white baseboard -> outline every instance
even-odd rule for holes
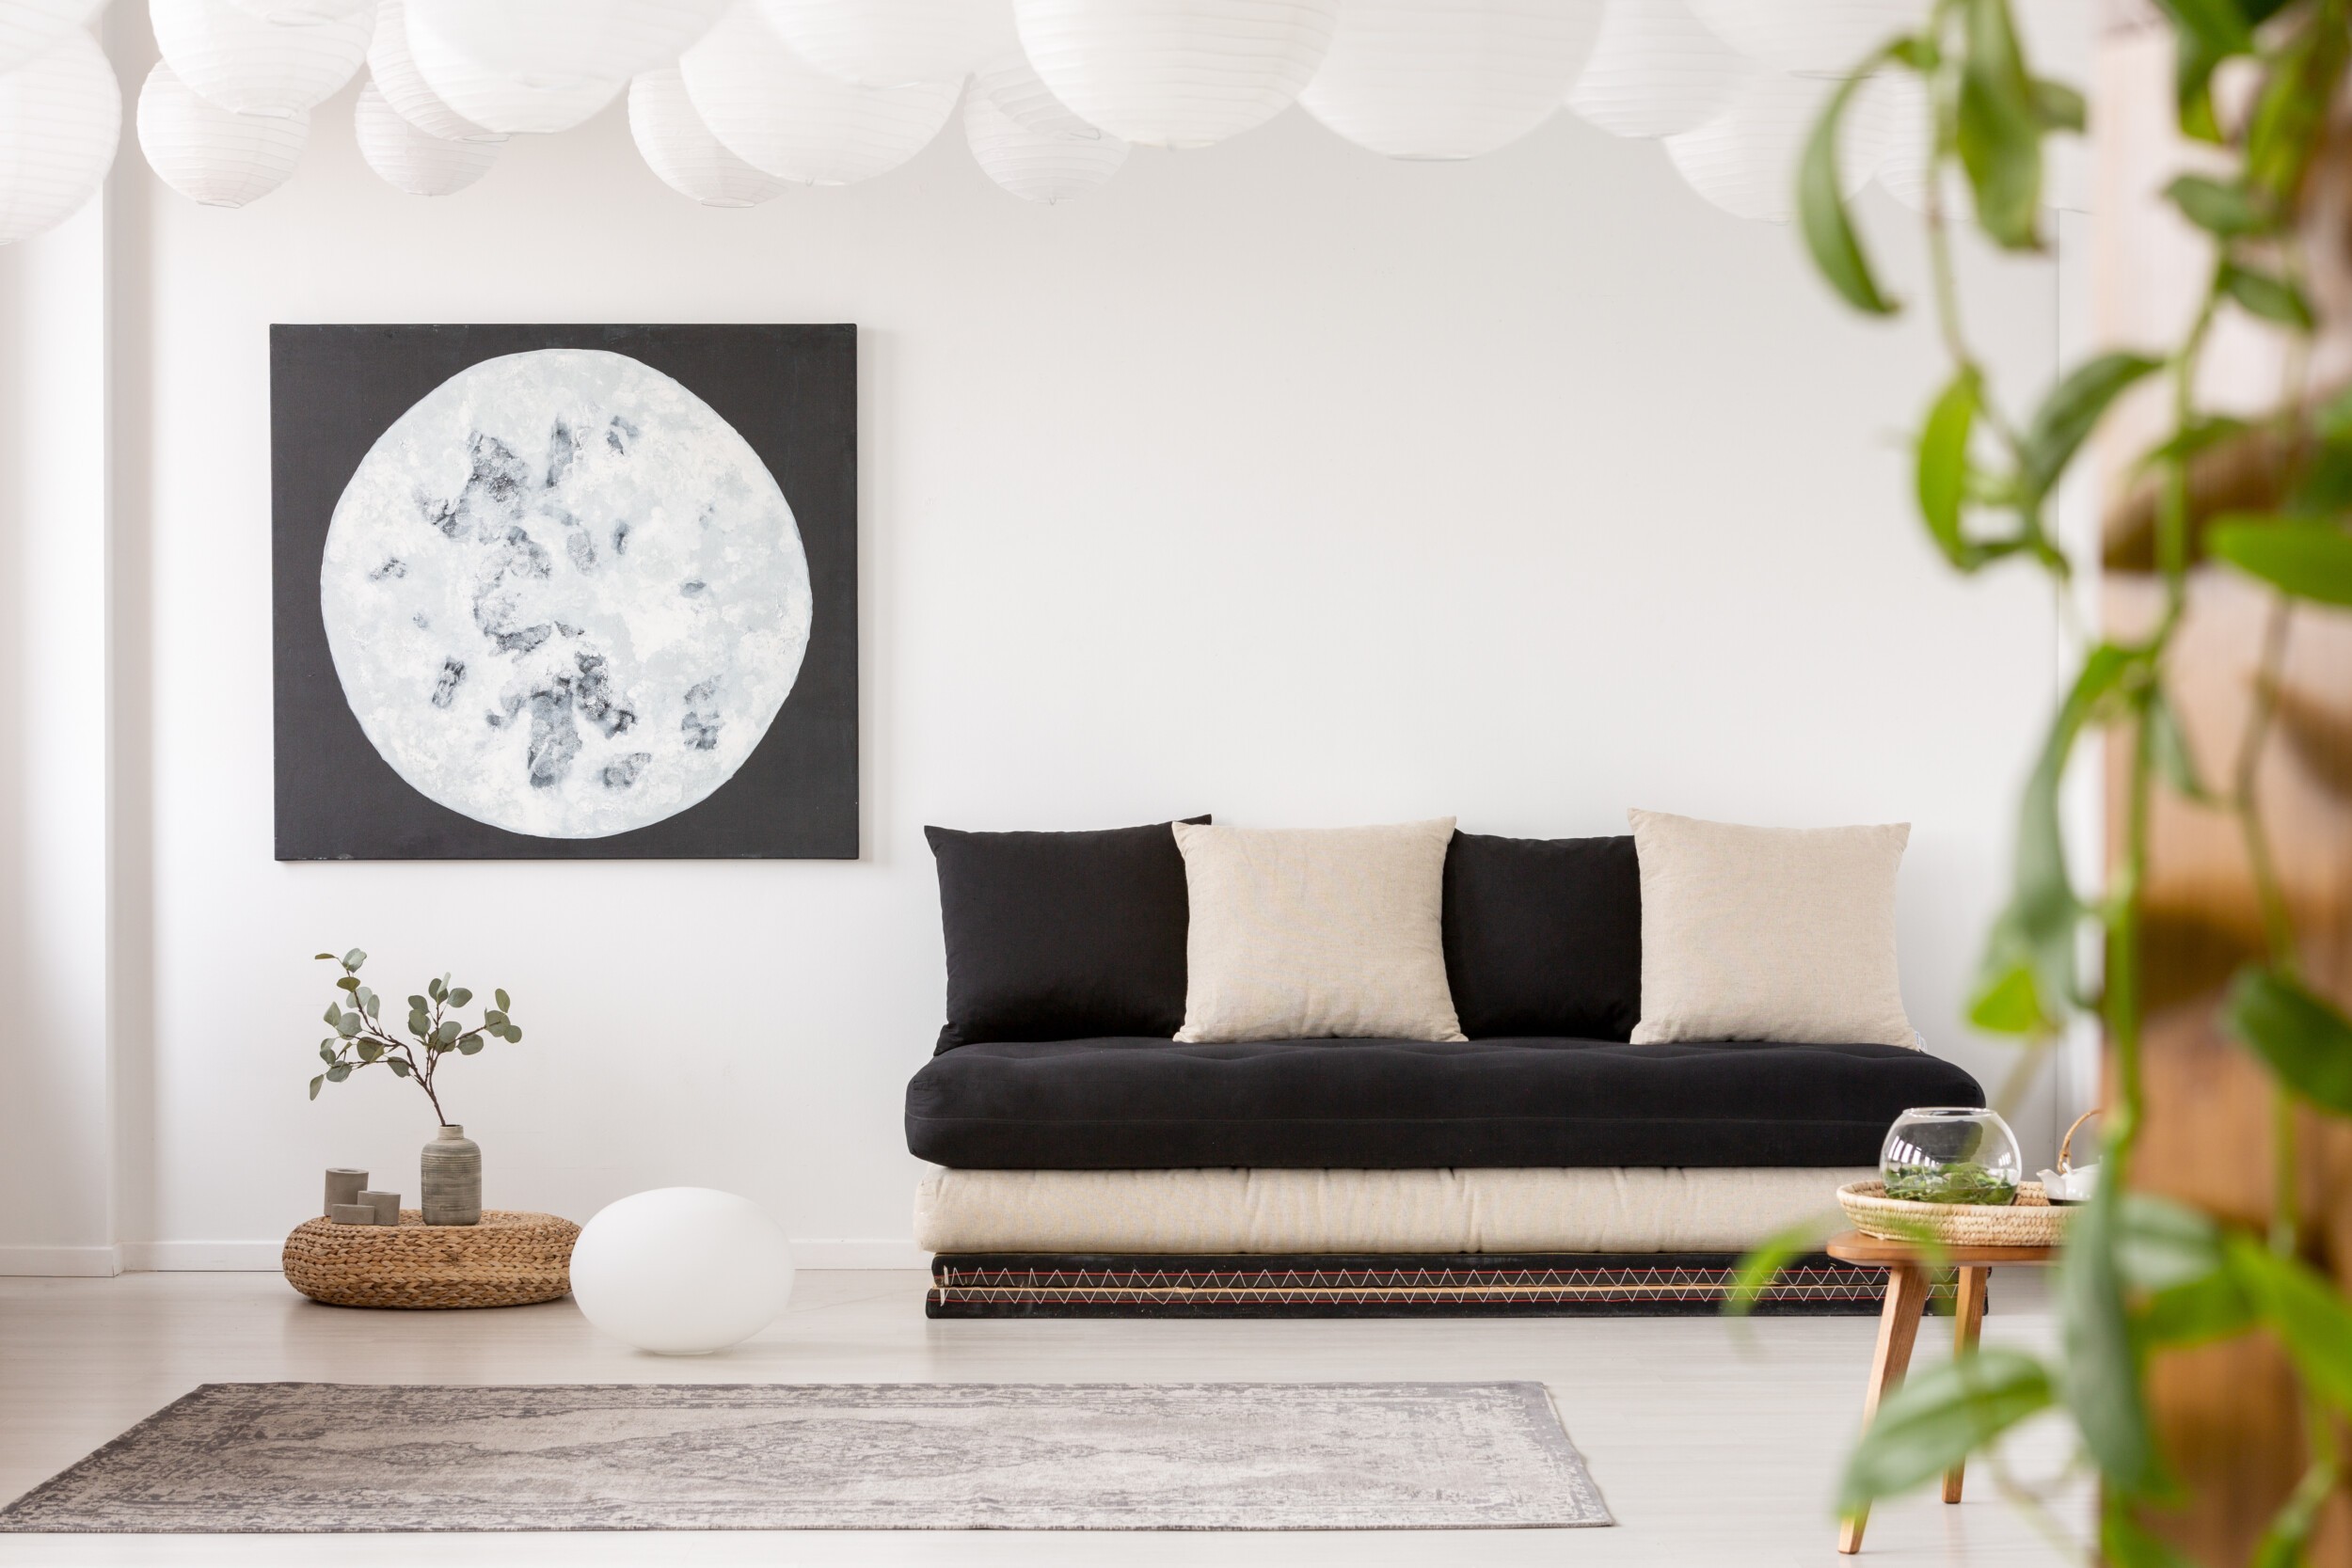
[[[124,1271],[119,1249],[111,1245],[0,1245],[0,1276],[40,1276],[111,1277]]]
[[[0,1248],[0,1273],[109,1275],[118,1272],[278,1272],[283,1245],[281,1241],[222,1241],[215,1242],[160,1242],[122,1243],[117,1264],[113,1248]],[[791,1246],[796,1266],[810,1270],[928,1269],[931,1254],[907,1240],[819,1239],[793,1241]],[[8,1267],[10,1252],[47,1255],[84,1252],[104,1254],[112,1267]]]

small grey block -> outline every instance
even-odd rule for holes
[[[397,1226],[400,1222],[400,1195],[395,1192],[369,1190],[358,1194],[359,1202],[373,1208],[377,1225]]]
[[[334,1223],[351,1225],[373,1225],[377,1223],[375,1210],[373,1205],[353,1203],[334,1205],[328,1216]]]

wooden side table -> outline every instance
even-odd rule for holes
[[[1832,1238],[1824,1246],[1829,1255],[1844,1261],[1885,1268],[1888,1277],[1865,1403],[1866,1428],[1887,1391],[1901,1381],[1911,1356],[1929,1295],[1931,1265],[1923,1253],[1910,1243],[1849,1230]],[[1942,1249],[1939,1263],[1956,1268],[1955,1353],[1964,1352],[1978,1343],[1986,1300],[1989,1271],[1998,1265],[2044,1265],[2055,1261],[2058,1249],[2046,1246],[1952,1246]],[[1867,1520],[1867,1508],[1842,1523],[1837,1551],[1849,1555],[1859,1552]],[[1962,1500],[1965,1465],[1955,1465],[1944,1477],[1943,1498],[1948,1505]]]

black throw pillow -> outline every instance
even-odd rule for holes
[[[1547,1037],[1627,1041],[1640,1016],[1642,951],[1639,865],[1631,836],[1559,840],[1530,840],[1456,832],[1450,845],[1444,874],[1443,942],[1451,988],[1461,1028],[1469,1037]]]
[[[1036,1041],[1122,1036],[1169,1037],[1184,1022],[1187,979],[1188,899],[1185,866],[1168,824],[1109,831],[974,832],[926,827],[939,874],[947,972],[946,1016],[937,1052],[980,1041]]]

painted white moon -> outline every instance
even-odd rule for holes
[[[648,826],[693,806],[728,781],[759,742],[798,678],[813,613],[806,562],[795,519],[773,478],[741,436],[683,385],[614,352],[561,349],[509,355],[468,367],[413,405],[374,443],[337,503],[325,547],[320,596],[330,651],[349,705],[380,755],[414,788],[466,816],[533,837],[593,839]]]

